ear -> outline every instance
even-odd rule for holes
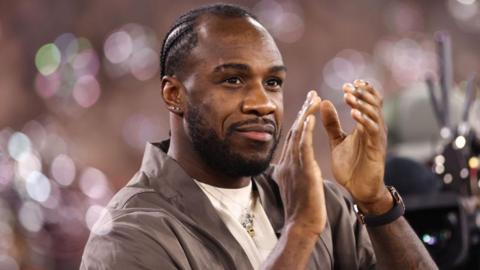
[[[182,116],[184,111],[183,103],[184,99],[184,91],[182,83],[174,76],[164,76],[162,79],[162,96],[165,103],[167,105],[167,109],[171,112],[180,116]]]

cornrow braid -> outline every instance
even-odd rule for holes
[[[257,20],[255,16],[245,9],[236,5],[226,4],[215,4],[204,6],[191,10],[178,18],[176,20],[167,33],[162,43],[162,46],[160,58],[160,67],[161,79],[166,75],[172,76],[174,74],[183,66],[184,60],[198,43],[198,38],[195,29],[198,18],[203,15],[208,14],[233,18],[244,17],[250,17]]]

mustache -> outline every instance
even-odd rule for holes
[[[253,119],[249,119],[242,121],[234,123],[228,127],[227,131],[227,135],[229,135],[235,131],[237,129],[245,125],[256,124],[265,125],[269,124],[273,126],[275,130],[274,129],[274,134],[277,135],[278,131],[278,126],[276,122],[270,119],[266,118],[251,118]]]

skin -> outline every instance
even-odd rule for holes
[[[162,80],[163,97],[170,111],[171,142],[168,154],[178,162],[193,178],[211,185],[228,188],[244,187],[251,181],[251,177],[231,177],[222,172],[214,170],[204,163],[193,148],[184,116],[188,112],[190,104],[195,104],[207,117],[207,124],[212,127],[220,138],[225,138],[228,127],[236,123],[255,118],[273,120],[276,124],[276,133],[271,136],[278,136],[283,115],[283,99],[282,84],[286,75],[281,55],[272,37],[262,26],[252,19],[203,16],[198,23],[198,44],[186,60],[185,68],[173,76],[165,76]],[[381,111],[382,97],[367,83],[362,80],[343,86],[346,105],[352,108],[352,117],[357,123],[355,130],[349,135],[342,130],[334,105],[328,101],[322,101],[315,91],[309,92],[305,102],[289,132],[273,177],[278,183],[285,209],[285,224],[284,231],[273,251],[263,265],[263,269],[304,269],[319,235],[324,230],[327,219],[321,170],[315,158],[312,141],[317,112],[321,112],[321,120],[328,134],[331,148],[332,170],[338,182],[347,189],[362,210],[370,214],[383,214],[392,207],[393,201],[383,182],[386,147],[386,128]],[[378,269],[436,269],[435,265],[422,244],[404,219],[400,218],[390,224],[372,229],[367,227],[378,259]],[[232,148],[247,158],[265,158],[273,146],[273,140],[264,132],[233,132]]]

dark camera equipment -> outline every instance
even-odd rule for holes
[[[475,96],[475,75],[471,75],[468,79],[466,89],[465,100],[460,123],[453,125],[450,115],[449,96],[452,86],[453,71],[450,38],[446,32],[440,32],[435,34],[439,67],[439,83],[435,83],[432,75],[427,75],[426,82],[428,87],[430,99],[437,122],[440,126],[441,144],[436,155],[432,157],[426,166],[411,160],[393,157],[387,160],[385,180],[387,184],[395,186],[403,196],[407,211],[405,216],[436,262],[441,269],[480,269],[480,230],[479,189],[480,181],[479,176],[480,164],[480,134],[476,134],[469,124],[468,119]]]

